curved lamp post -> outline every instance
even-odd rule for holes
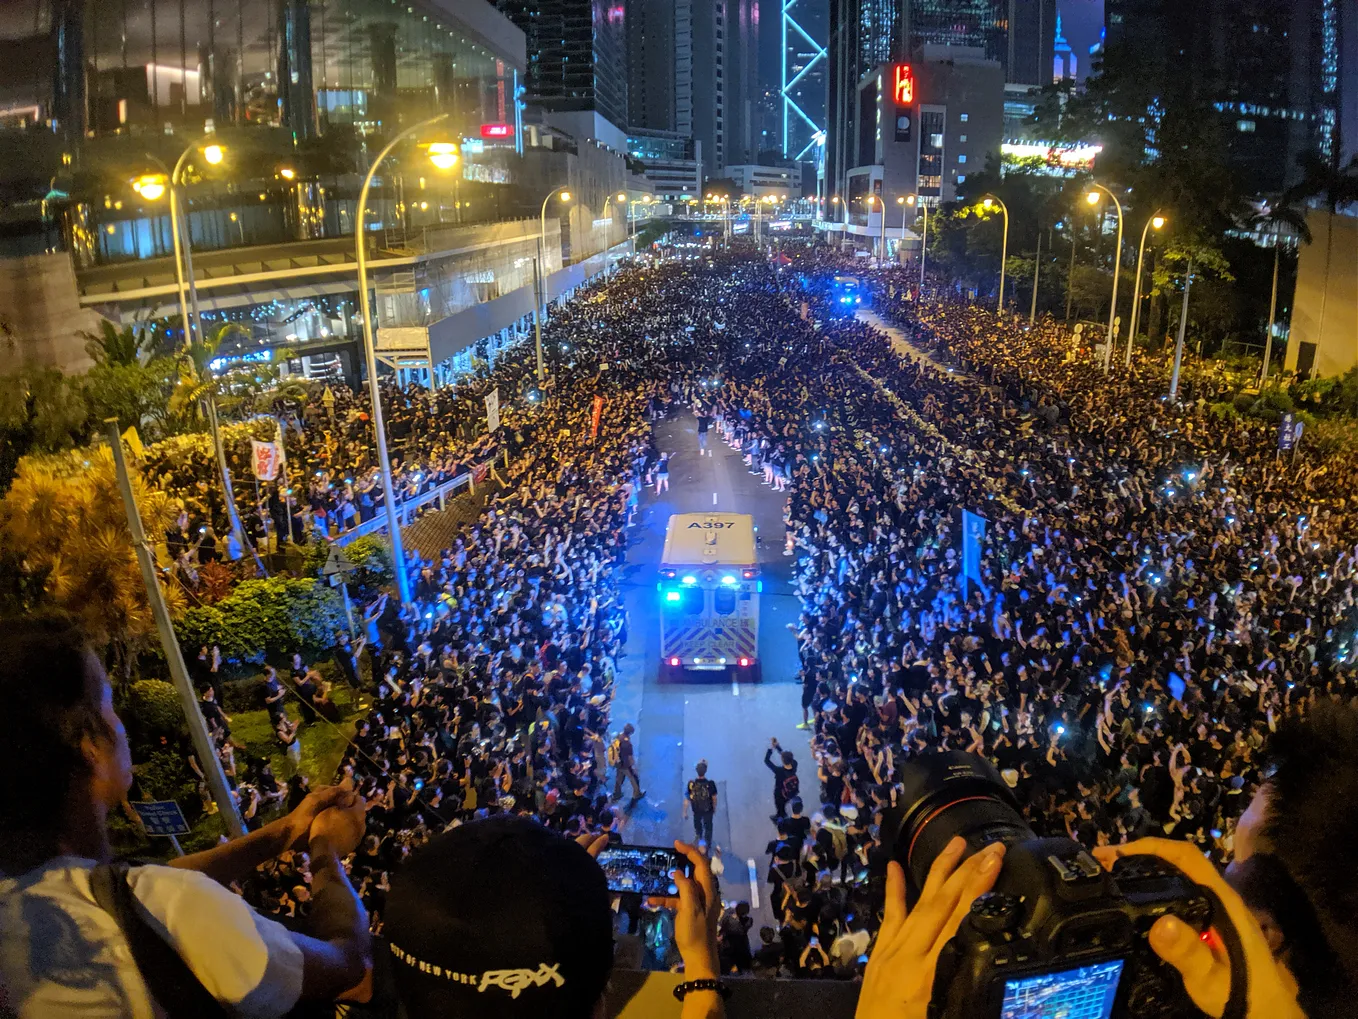
[[[879,266],[885,262],[886,252],[886,206],[883,198],[876,195],[871,195],[867,197],[870,210],[875,202],[880,209],[880,238],[881,250],[879,258]]]
[[[1141,300],[1140,287],[1145,249],[1148,233],[1151,228],[1161,230],[1167,221],[1161,210],[1156,210],[1143,229],[1138,250],[1137,264],[1133,304],[1131,315],[1129,335],[1126,348],[1124,367],[1130,367],[1132,356],[1132,350],[1139,321],[1139,311]]]
[[[635,205],[649,205],[652,199],[652,195],[644,195],[641,199],[633,200],[628,203],[628,212],[631,228],[630,236],[633,242],[633,247],[635,250],[635,226],[636,218]]]
[[[1007,207],[1003,201],[994,195],[986,195],[982,201],[982,208],[988,210],[997,205],[1002,210],[1004,223],[1000,269],[999,288],[999,299],[997,305],[997,315],[1002,314],[1005,283],[1005,274],[1007,258],[1007,244],[1009,229],[1009,216]]]
[[[382,162],[399,143],[423,130],[447,119],[451,115],[444,113],[421,122],[395,136],[378,155],[369,168],[362,186],[355,216],[356,258],[365,358],[379,461],[383,484],[383,497],[392,547],[395,577],[402,605],[411,602],[411,592],[398,517],[380,397],[367,275],[366,236],[366,207],[373,179]],[[435,168],[448,169],[458,161],[456,147],[447,142],[430,146],[429,157]]]
[[[571,202],[571,196],[567,187],[563,186],[554,189],[545,196],[540,210],[540,232],[538,240],[538,260],[535,284],[539,287],[535,297],[534,323],[535,331],[536,376],[540,387],[545,379],[545,370],[541,334],[541,319],[544,313],[543,309],[545,284],[545,215],[547,204],[554,195],[560,193],[564,202]]]
[[[1112,355],[1112,348],[1115,338],[1115,322],[1120,270],[1121,249],[1123,230],[1123,210],[1120,202],[1110,189],[1100,184],[1091,182],[1092,190],[1086,194],[1086,200],[1091,205],[1097,205],[1100,200],[1100,193],[1106,194],[1114,203],[1117,213],[1117,235],[1113,273],[1112,299],[1109,316],[1103,364],[1104,373],[1108,374],[1111,369]]]
[[[172,169],[168,170],[162,160],[148,154],[148,159],[160,168],[161,174],[140,176],[132,182],[133,189],[146,201],[155,202],[168,193],[176,283],[185,348],[192,346],[195,331],[201,344],[205,339],[192,262],[191,237],[186,227],[181,227],[181,202],[179,193],[188,159],[197,150],[210,165],[220,164],[225,156],[225,148],[208,133],[187,146],[178,157]],[[234,493],[225,456],[215,398],[209,394],[203,401],[223,490],[226,513],[232,533],[242,550],[249,550],[262,570],[263,565],[253,547],[247,540],[234,499]]]

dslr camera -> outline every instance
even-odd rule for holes
[[[1170,864],[1153,856],[1122,857],[1109,873],[1079,844],[1066,838],[1038,838],[1021,817],[1014,799],[990,761],[957,750],[917,759],[904,766],[903,795],[885,818],[882,832],[894,834],[893,854],[907,875],[907,898],[914,906],[937,854],[957,835],[966,839],[968,856],[997,841],[1008,846],[1002,869],[993,890],[977,899],[956,934],[940,953],[929,1010],[930,1019],[1025,1019],[1032,1016],[1066,1016],[1075,1019],[1159,1019],[1202,1015],[1185,992],[1179,974],[1155,955],[1146,938],[1154,921],[1169,913],[1201,931],[1213,922],[1213,899]]]

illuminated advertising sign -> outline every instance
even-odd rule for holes
[[[461,148],[463,154],[479,154],[484,152],[485,146],[484,140],[477,138],[463,138]]]
[[[1053,143],[1041,141],[1026,142],[1004,142],[1001,147],[1003,163],[1013,165],[1032,164],[1035,160],[1044,165],[1041,171],[1054,176],[1070,176],[1080,172],[1092,172],[1096,158],[1102,151],[1102,145],[1075,143]]]
[[[507,139],[512,137],[514,130],[512,125],[505,123],[488,123],[481,125],[480,130],[481,137],[484,139]]]
[[[916,80],[911,66],[907,64],[895,65],[893,72],[893,98],[896,106],[908,106],[914,104]]]

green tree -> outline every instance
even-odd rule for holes
[[[106,660],[112,672],[129,677],[135,656],[148,645],[156,630],[128,529],[124,505],[110,448],[104,447],[48,456],[30,456],[21,461],[11,488],[0,502],[0,549],[15,556],[27,579],[33,601],[26,608],[49,604],[77,615],[98,645],[107,649]],[[137,471],[131,478],[147,534],[158,535],[172,522],[178,510],[164,492],[145,483]],[[170,584],[164,589],[172,610],[180,605],[179,588]]]

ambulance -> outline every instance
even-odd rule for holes
[[[759,596],[762,590],[753,519],[749,514],[713,513],[673,514],[669,520],[657,587],[660,601],[662,669],[680,675],[688,671],[714,671],[735,670],[734,675],[753,679],[758,677],[758,642]]]

